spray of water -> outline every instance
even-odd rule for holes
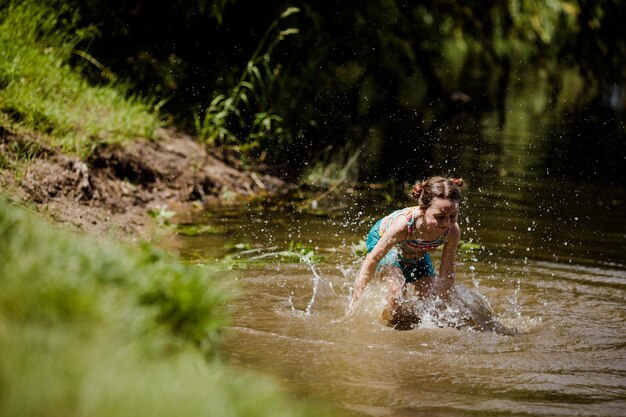
[[[315,267],[313,260],[312,261],[313,252],[308,252],[304,254],[298,254],[300,261],[308,266],[312,273],[312,294],[304,312],[305,316],[310,316],[314,304],[317,296],[318,292],[319,283],[321,282],[327,285],[331,290],[335,294],[336,294],[333,287],[332,282],[329,281],[323,278]],[[296,310],[290,297],[290,300],[289,300],[292,310]]]

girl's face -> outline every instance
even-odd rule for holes
[[[447,199],[435,198],[432,203],[423,213],[424,223],[429,230],[435,230],[439,229],[441,232],[451,226],[457,223],[459,211],[459,202]]]

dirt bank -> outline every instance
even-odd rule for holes
[[[0,153],[5,161],[27,154],[32,159],[25,172],[17,176],[0,163],[0,186],[17,195],[20,199],[33,203],[37,209],[48,214],[58,222],[70,224],[88,232],[136,237],[145,236],[147,228],[151,228],[154,223],[147,210],[165,208],[176,211],[213,204],[255,198],[287,191],[290,186],[278,178],[263,173],[246,171],[232,162],[228,163],[189,136],[173,129],[165,129],[158,132],[155,140],[140,139],[125,145],[110,145],[98,147],[89,159],[84,161],[41,145],[37,138],[17,135],[3,128],[0,132]]]

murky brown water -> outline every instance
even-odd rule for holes
[[[373,285],[354,314],[346,316],[345,311],[360,259],[351,248],[362,239],[375,218],[406,202],[389,205],[383,195],[346,194],[337,218],[277,210],[221,211],[198,217],[197,221],[221,228],[219,233],[193,237],[179,236],[167,244],[189,258],[202,261],[231,255],[240,269],[234,271],[240,294],[234,305],[234,320],[225,356],[231,363],[272,374],[296,394],[336,406],[354,416],[503,416],[626,416],[626,272],[624,188],[597,181],[581,180],[564,175],[552,176],[544,136],[530,132],[525,137],[504,139],[489,131],[473,139],[459,134],[455,146],[463,148],[463,154],[455,153],[454,167],[470,184],[462,206],[463,239],[479,243],[484,249],[461,252],[456,281],[491,306],[501,322],[520,331],[520,335],[506,336],[467,329],[441,328],[427,321],[411,331],[396,331],[380,324],[381,290]],[[289,249],[290,241],[312,247],[326,260],[311,266],[305,260],[277,258],[268,254]],[[446,170],[451,152],[435,147],[431,168],[417,178]]]

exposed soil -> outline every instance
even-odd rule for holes
[[[191,207],[199,208],[206,205],[243,200],[286,192],[290,187],[287,183],[270,175],[245,170],[213,153],[189,136],[173,129],[159,131],[157,140],[139,139],[126,145],[114,145],[100,146],[86,162],[42,146],[36,139],[13,134],[5,129],[0,129],[0,156],[11,158],[26,153],[33,158],[19,180],[0,164],[0,188],[11,187],[22,200],[34,203],[37,209],[47,213],[59,222],[73,225],[88,232],[126,236],[145,236],[147,231],[155,222],[148,215],[148,209],[158,210],[164,208],[178,212],[185,212]]]

